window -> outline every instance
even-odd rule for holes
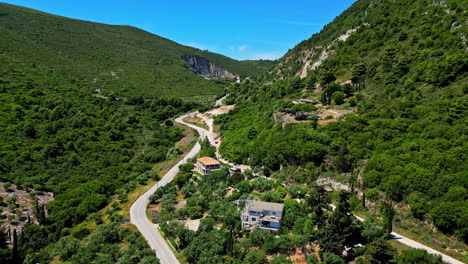
[[[252,221],[256,221],[256,217],[252,217],[251,220]]]

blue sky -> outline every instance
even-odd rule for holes
[[[135,26],[182,44],[208,50],[241,60],[248,59],[277,59],[301,41],[308,38],[350,6],[356,0],[249,0],[224,1],[220,0],[124,0],[8,0],[3,2],[25,6],[58,15],[97,22],[110,24]]]

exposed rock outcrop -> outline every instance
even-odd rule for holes
[[[239,78],[238,76],[216,65],[205,58],[197,56],[189,55],[185,55],[181,57],[191,66],[191,71],[208,79],[226,78],[233,79]]]
[[[285,57],[283,62],[279,62],[277,66],[270,71],[270,74],[276,73],[276,76],[280,77],[277,79],[283,79],[285,71],[290,71],[292,70],[291,66],[285,69],[283,63],[286,63],[293,59],[297,59],[297,62],[301,64],[300,70],[294,73],[294,76],[302,78],[306,78],[309,72],[309,71],[317,69],[325,60],[335,54],[334,46],[340,41],[345,41],[349,38],[351,34],[357,31],[357,28],[347,30],[344,34],[343,34],[338,37],[325,46],[316,46],[309,49],[305,49],[300,51],[300,55],[296,58],[291,55],[287,57]]]

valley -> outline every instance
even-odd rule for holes
[[[216,147],[216,158],[230,167],[235,165],[222,158],[219,154],[218,150],[221,140],[217,134],[213,132],[213,120],[210,116],[214,113],[227,113],[226,108],[230,110],[235,106],[225,106],[219,107],[209,111],[204,114],[194,113],[190,113],[178,118],[176,121],[198,131],[201,136],[201,140],[208,138],[209,143]],[[142,233],[157,235],[155,239],[146,239],[153,242],[154,248],[158,248],[160,252],[158,256],[162,263],[179,263],[173,252],[173,245],[169,246],[161,246],[161,243],[170,243],[167,239],[159,235],[159,224],[150,224],[147,216],[143,216],[140,212],[140,217],[145,217],[148,222],[146,227],[140,224],[139,228]],[[432,254],[441,255],[443,260],[448,263],[455,264],[461,264],[462,262],[448,255],[442,253],[416,241],[395,232],[391,232],[391,238],[409,247],[419,249],[423,249]],[[168,180],[157,184],[145,195],[138,200],[144,199],[146,205],[150,195],[155,192],[157,188],[165,185],[172,181],[176,175],[180,166],[195,156],[194,150],[200,151],[200,147],[198,144],[186,156],[169,171],[167,175],[163,176],[163,180],[166,176]],[[349,190],[350,188],[343,184],[336,182],[330,179],[322,178],[320,183],[323,185],[331,184],[333,190]],[[184,225],[190,230],[197,231],[201,222],[199,220],[186,220]],[[198,116],[198,120],[188,123],[184,122],[189,116]],[[251,169],[248,165],[236,164],[244,172]],[[144,208],[140,205],[138,210],[146,212],[146,207]],[[208,124],[209,129],[206,129],[202,126],[199,124]],[[365,219],[358,216],[354,216],[360,221],[365,221]],[[197,221],[195,227],[191,227],[193,221]],[[232,191],[227,197],[232,196]],[[335,205],[331,206],[335,209]],[[136,216],[134,218],[140,218]]]
[[[417,264],[468,263],[468,164],[467,160],[468,94],[468,2],[461,0],[353,0],[344,6],[344,0],[301,3],[301,8],[292,9],[293,3],[263,6],[260,12],[254,10],[260,3],[252,2],[234,17],[221,5],[163,2],[138,3],[122,13],[113,12],[127,3],[103,7],[101,1],[87,7],[85,14],[116,24],[91,22],[79,11],[87,2],[49,4],[57,15],[8,3],[0,3],[0,263],[17,264],[51,263],[56,264],[171,264],[175,263],[232,264]],[[318,27],[314,21],[321,10],[335,11],[332,6],[345,8]],[[60,6],[70,12],[73,4],[83,20],[61,16]],[[191,6],[187,14],[178,10]],[[126,23],[141,25],[145,30],[130,25]],[[33,1],[28,6],[40,5]]]

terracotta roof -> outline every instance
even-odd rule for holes
[[[215,159],[210,157],[201,157],[203,158],[198,158],[197,161],[200,161],[202,164],[207,165],[217,165],[221,164]]]

